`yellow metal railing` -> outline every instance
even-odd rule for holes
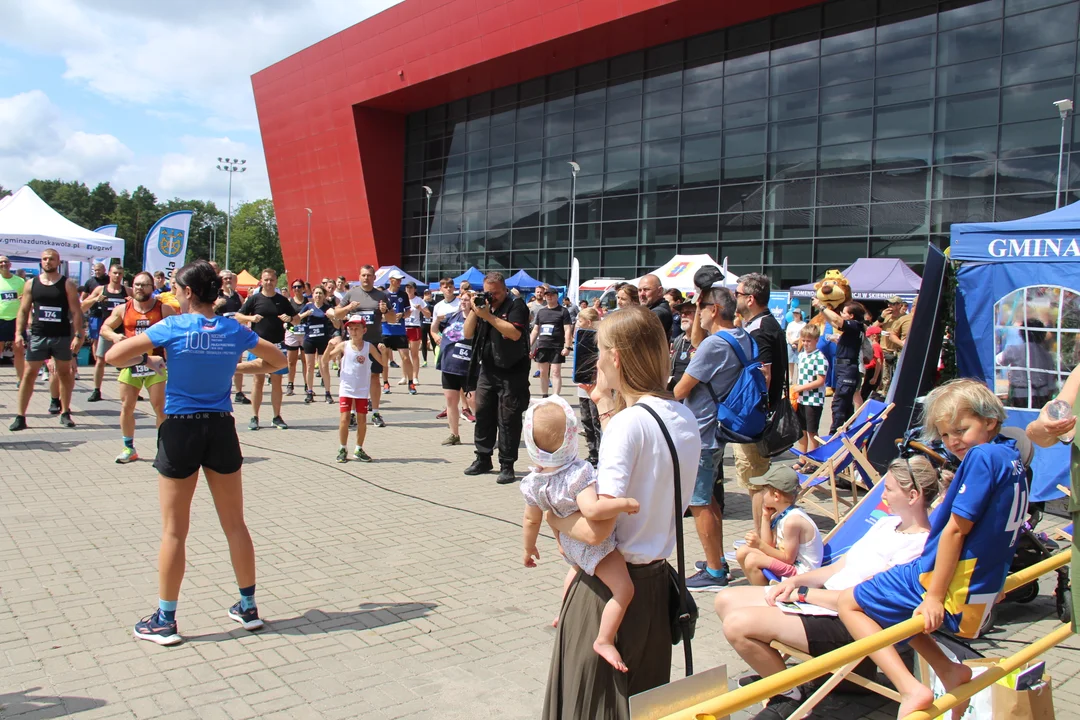
[[[661,720],[714,720],[746,708],[866,657],[876,651],[907,639],[924,630],[924,620],[920,617],[914,617],[901,623],[748,685],[719,695],[666,716]],[[933,707],[934,715],[926,711],[908,716],[907,720],[926,720],[937,716],[968,699],[974,694],[1063,640],[1071,634],[1070,626],[1064,625],[1046,637],[1028,646],[1024,650],[989,668],[977,677],[937,700]],[[1006,580],[1003,592],[1009,592],[1065,565],[1071,558],[1071,547],[1064,551],[1009,576]]]

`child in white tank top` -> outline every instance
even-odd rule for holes
[[[798,474],[790,467],[782,464],[774,464],[764,476],[750,479],[751,492],[763,491],[763,511],[760,525],[762,534],[752,531],[746,534],[746,544],[737,550],[737,559],[751,585],[768,585],[763,571],[767,569],[780,577],[792,577],[820,567],[823,559],[823,542],[817,527],[809,516],[794,504],[799,488]]]
[[[371,359],[371,345],[363,339],[367,323],[358,314],[347,318],[345,329],[349,339],[331,347],[326,354],[330,361],[340,360],[339,417],[339,449],[336,462],[343,463],[348,461],[346,445],[350,426],[356,424],[356,444],[353,454],[354,459],[364,462],[371,462],[372,458],[361,448],[366,437],[367,417],[370,408]]]

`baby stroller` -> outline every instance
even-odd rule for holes
[[[1010,570],[1010,575],[1050,557],[1060,550],[1060,545],[1044,532],[1037,532],[1036,527],[1042,519],[1045,502],[1029,503],[1028,516],[1020,530]],[[909,457],[913,454],[922,454],[943,471],[955,472],[959,465],[959,460],[953,456],[938,442],[928,446],[915,439],[918,429],[914,428],[906,433],[904,438],[898,441],[901,457]],[[1066,565],[1056,570],[1055,605],[1057,615],[1062,622],[1070,622],[1072,605],[1069,567]],[[1000,433],[1015,441],[1025,468],[1028,487],[1030,493],[1033,477],[1031,463],[1034,456],[1034,448],[1021,427],[1004,427]],[[1001,602],[1030,603],[1039,595],[1039,583],[1035,581],[1007,593]],[[994,625],[995,611],[990,611],[979,634],[984,633]]]

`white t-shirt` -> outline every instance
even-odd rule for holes
[[[789,346],[795,344],[799,339],[802,329],[805,327],[806,323],[802,321],[793,321],[787,324],[786,332],[786,339]]]
[[[437,322],[440,317],[443,318],[453,314],[459,310],[460,298],[455,297],[455,299],[449,302],[444,300],[440,301],[436,304],[432,313],[433,317],[433,322]]]
[[[370,343],[364,342],[361,350],[356,350],[351,341],[346,341],[344,353],[340,365],[340,384],[339,397],[366,399],[370,397],[371,370],[370,349]]]
[[[921,556],[925,543],[928,538],[928,532],[914,533],[900,533],[895,531],[901,522],[901,517],[889,515],[879,520],[846,553],[845,566],[825,582],[825,588],[831,590],[843,590],[852,587],[869,578],[894,566],[907,563]]]
[[[641,511],[636,515],[619,514],[614,532],[617,545],[627,562],[641,564],[669,557],[675,546],[674,476],[669,449],[657,422],[646,410],[635,405],[613,416],[605,429],[599,450],[596,492],[603,495],[634,498],[640,503]],[[688,506],[694,488],[701,447],[696,419],[691,411],[679,402],[644,396],[638,403],[646,403],[659,414],[674,442],[680,461],[682,506],[678,512],[680,519]]]
[[[417,327],[421,326],[421,320],[422,314],[420,308],[427,307],[422,297],[416,296],[410,300],[410,307],[404,321],[406,326]]]

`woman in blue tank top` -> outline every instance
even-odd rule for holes
[[[207,480],[229,547],[241,599],[229,609],[229,616],[250,631],[263,626],[254,602],[255,558],[251,539],[244,520],[241,470],[243,459],[236,433],[230,396],[234,373],[263,374],[284,368],[287,359],[277,348],[234,319],[215,315],[214,306],[222,283],[208,262],[200,260],[181,268],[175,276],[175,294],[181,306],[181,314],[166,318],[143,333],[118,343],[107,352],[106,361],[119,368],[141,365],[158,371],[164,366],[166,359],[149,354],[159,347],[166,351],[169,375],[166,385],[165,419],[158,430],[158,448],[154,466],[159,472],[159,499],[163,519],[162,540],[159,556],[159,609],[135,625],[134,637],[169,646],[181,642],[174,615],[185,568],[185,545],[191,505],[201,467]],[[251,350],[256,360],[238,363],[243,352]]]

